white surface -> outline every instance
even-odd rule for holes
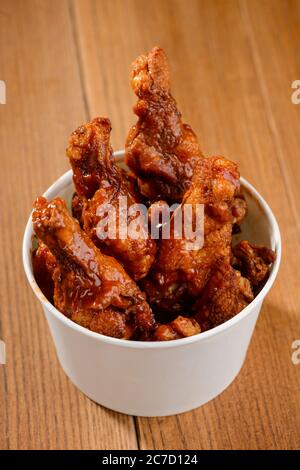
[[[278,271],[281,255],[281,243],[278,225],[269,207],[263,199],[247,181],[241,178],[242,187],[250,209],[242,228],[243,232],[239,238],[247,238],[250,242],[264,243],[276,251],[277,257],[266,285],[252,303],[232,319],[216,328],[192,337],[166,342],[141,342],[121,340],[100,335],[76,324],[59,312],[42,294],[33,276],[30,255],[32,231],[31,216],[26,227],[23,243],[23,254],[24,268],[30,285],[41,302],[52,334],[59,360],[64,370],[73,383],[84,393],[99,404],[123,413],[140,416],[165,416],[188,411],[207,402],[222,392],[234,379],[242,367],[249,344],[263,300],[273,283]],[[46,191],[45,196],[49,199],[59,195],[69,200],[73,190],[72,174],[69,170]],[[116,152],[115,156],[120,159],[122,152]]]

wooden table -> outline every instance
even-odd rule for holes
[[[220,0],[131,0],[74,0],[0,0],[0,79],[6,82],[8,103],[0,106],[0,189],[1,205],[0,336],[6,343],[8,363],[0,368],[0,447],[19,449],[194,449],[257,449],[300,448],[300,366],[292,364],[292,342],[300,337],[300,300],[299,277],[300,247],[300,163],[300,105],[291,103],[292,82],[300,78],[300,2],[279,0],[224,1]],[[238,162],[242,174],[253,183],[270,204],[280,224],[283,240],[283,259],[278,279],[264,305],[245,364],[238,378],[222,395],[196,411],[173,417],[152,419],[126,417],[103,408],[90,401],[73,386],[60,368],[40,305],[27,284],[21,262],[21,243],[24,228],[33,200],[69,167],[64,151],[69,133],[82,122],[97,115],[108,116],[113,120],[113,149],[122,148],[129,127],[135,120],[131,109],[135,99],[129,85],[129,65],[135,57],[157,44],[165,48],[171,63],[173,91],[185,119],[196,131],[206,154],[223,154]]]

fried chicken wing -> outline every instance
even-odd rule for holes
[[[121,169],[115,162],[110,142],[111,124],[109,119],[98,117],[81,126],[71,134],[66,152],[72,168],[75,188],[71,204],[73,217],[69,214],[65,201],[58,197],[49,202],[42,196],[35,201],[32,220],[39,246],[32,252],[33,271],[41,291],[67,318],[92,331],[116,338],[147,341],[168,341],[192,336],[217,326],[233,317],[248,305],[263,286],[270,272],[270,265],[275,261],[275,253],[267,247],[243,241],[232,247],[233,234],[242,232],[241,224],[247,213],[247,203],[240,189],[240,177],[237,165],[221,156],[204,157],[200,149],[197,137],[189,125],[182,122],[181,114],[171,93],[169,65],[164,50],[155,46],[149,53],[140,55],[132,64],[131,86],[138,100],[133,109],[138,121],[129,131],[125,146],[125,161],[130,170]]]
[[[54,295],[54,305],[68,317],[82,325],[104,334],[112,336],[126,338],[133,327],[132,335],[147,338],[154,326],[154,317],[144,295],[118,262],[112,257],[104,255],[81,229],[78,222],[68,213],[65,201],[58,197],[49,202],[44,198],[38,198],[34,206],[33,219],[34,230],[37,235],[49,249],[56,260],[57,264],[53,277],[55,286]]]
[[[206,330],[219,325],[233,317],[249,304],[254,298],[250,283],[246,278],[242,277],[241,273],[230,266],[227,261],[219,260],[215,265],[212,273],[203,293],[196,302],[194,308],[196,319],[201,326],[202,330]]]
[[[219,258],[230,265],[232,228],[234,220],[232,212],[232,203],[236,194],[239,190],[239,174],[236,165],[222,157],[215,157],[205,158],[201,157],[196,167],[191,187],[187,192],[181,205],[175,212],[171,220],[170,238],[161,240],[157,259],[149,275],[143,282],[143,286],[148,296],[149,302],[158,310],[167,310],[175,313],[182,312],[198,298],[212,274],[213,268]],[[172,223],[175,219],[177,211],[184,212],[185,206],[190,205],[195,215],[196,204],[204,204],[204,244],[191,250],[190,241],[186,238],[184,229],[182,238],[175,238]]]
[[[170,201],[181,201],[184,194],[190,183],[195,165],[201,152],[198,143],[197,138],[189,125],[182,123],[181,116],[170,90],[169,67],[165,53],[160,47],[154,47],[148,54],[139,56],[132,65],[131,87],[139,99],[133,110],[138,117],[138,123],[130,130],[126,143],[126,163],[138,177],[140,192],[152,201],[163,199]]]
[[[274,251],[267,247],[261,245],[251,244],[247,241],[243,240],[233,247],[233,253],[234,257],[233,262],[233,266],[241,271],[241,272],[250,282],[252,286],[257,287],[263,284],[269,274],[269,266],[275,261],[276,255]]]
[[[83,218],[82,218],[85,201],[82,197],[79,196],[77,192],[75,192],[72,197],[71,205],[72,209],[72,216],[78,220],[82,228],[83,224]]]
[[[245,199],[242,194],[238,194],[234,199],[232,203],[232,207],[231,209],[233,217],[233,222],[235,226],[235,231],[237,232],[241,231],[239,227],[244,219],[247,213],[247,203]]]
[[[33,272],[38,285],[45,296],[49,301],[53,302],[54,289],[53,274],[55,269],[57,265],[56,260],[48,248],[43,242],[39,241],[38,247],[32,254],[32,258]]]
[[[68,157],[73,171],[73,178],[77,194],[82,198],[87,199],[91,198],[99,187],[109,184],[115,173],[115,166],[111,158],[112,154],[112,150],[110,143],[111,124],[109,119],[105,118],[95,118],[90,122],[81,126],[72,133],[70,137],[69,144],[66,151]]]
[[[159,341],[167,341],[187,337],[192,336],[201,332],[201,328],[198,322],[193,318],[189,317],[185,317],[180,315],[176,319],[171,322],[167,324],[162,324],[157,326],[154,333],[154,340]]]
[[[122,206],[128,208],[128,216],[124,223],[126,229],[137,217],[136,213],[129,214],[130,208],[142,201],[137,191],[134,178],[116,165],[112,158],[112,150],[109,144],[111,127],[108,119],[96,118],[76,130],[71,136],[67,152],[73,169],[76,194],[73,199],[73,214],[77,216],[83,225],[84,230],[97,246],[107,253],[117,258],[123,265],[131,277],[135,280],[139,280],[147,274],[153,262],[156,251],[156,243],[148,237],[147,225],[146,220],[141,220],[141,232],[133,238],[122,232],[121,236],[120,222]],[[104,237],[100,235],[98,230],[101,222],[106,216],[108,211],[113,211],[114,223],[117,231],[111,235],[106,233]]]
[[[130,276],[136,281],[146,276],[154,260],[156,251],[156,243],[149,237],[148,230],[148,226],[147,213],[137,211],[129,212],[138,203],[123,182],[117,188],[114,184],[104,189],[99,189],[95,194],[91,200],[87,201],[83,214],[84,230],[97,246],[101,247],[103,252],[111,255],[117,258],[123,265]],[[110,209],[115,211],[110,215],[113,225],[116,229],[112,236],[106,231],[106,227],[109,222],[106,223],[108,210],[106,210],[107,204],[111,205]],[[121,208],[121,204],[126,205],[128,212],[123,219],[123,229],[120,227],[122,215]],[[130,227],[136,223],[140,231],[135,231],[134,234],[130,233]],[[120,232],[125,229],[126,233]],[[103,211],[99,210],[103,206]],[[103,229],[101,232],[100,225]]]

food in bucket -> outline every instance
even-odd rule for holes
[[[270,266],[275,261],[275,253],[268,247],[252,244],[245,239],[234,246],[233,235],[242,230],[241,223],[247,215],[247,205],[240,188],[240,176],[237,165],[222,156],[204,156],[195,134],[189,125],[182,123],[181,116],[170,90],[169,66],[164,51],[156,46],[147,54],[139,56],[133,63],[131,81],[132,88],[138,99],[133,111],[138,117],[137,123],[130,129],[125,146],[126,169],[120,167],[115,161],[110,143],[111,124],[108,118],[96,118],[80,127],[71,134],[66,152],[73,170],[74,192],[70,212],[63,198],[57,197],[49,201],[40,196],[35,202],[32,219],[38,245],[32,254],[34,275],[43,293],[56,308],[73,321],[93,331],[116,338],[145,341],[167,341],[195,335],[219,325],[233,317],[249,304],[261,289],[269,276]]]

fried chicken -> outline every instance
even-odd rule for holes
[[[138,177],[138,182],[141,193],[152,201],[162,199],[172,202],[181,202],[183,195],[189,186],[193,174],[193,170],[201,153],[196,136],[189,125],[182,123],[181,116],[170,90],[169,67],[165,53],[160,47],[154,47],[148,54],[139,56],[134,62],[132,68],[131,87],[139,99],[133,110],[138,117],[138,123],[130,130],[126,143],[126,162],[129,167]]]
[[[115,167],[111,159],[112,153],[112,149],[110,145],[111,124],[109,119],[105,118],[95,118],[90,122],[81,126],[71,134],[66,153],[69,159],[73,172],[73,179],[78,196],[85,199],[91,198],[100,186],[109,185],[115,171]]]
[[[181,205],[174,213],[171,220],[170,239],[161,239],[158,257],[150,272],[149,276],[143,281],[143,286],[148,296],[149,302],[158,310],[164,310],[173,312],[177,314],[192,306],[195,300],[199,297],[210,278],[217,260],[222,259],[225,263],[230,264],[231,250],[232,227],[234,220],[232,212],[232,203],[236,194],[239,190],[239,174],[236,165],[222,157],[215,157],[205,158],[201,157],[196,167],[191,187],[187,192]],[[184,228],[182,238],[174,238],[174,224],[178,210],[184,213],[185,207],[189,205],[192,209],[192,214],[195,218],[197,205],[204,204],[204,223],[203,244],[196,244],[191,247],[191,241],[186,237]],[[195,223],[194,219],[190,223],[191,227]]]
[[[104,255],[81,229],[78,222],[68,213],[65,201],[58,197],[47,203],[45,198],[39,197],[35,204],[32,218],[35,233],[49,249],[56,260],[57,264],[53,277],[55,287],[54,292],[54,303],[57,308],[68,317],[81,325],[103,334],[120,338],[126,338],[130,336],[147,339],[152,332],[154,325],[154,318],[151,310],[145,299],[145,296],[117,261],[112,257]]]
[[[159,341],[167,341],[187,337],[192,336],[201,332],[201,328],[197,321],[193,318],[186,317],[182,316],[178,316],[175,320],[167,324],[162,324],[157,326],[154,333],[154,340]]]
[[[238,194],[234,199],[232,202],[232,205],[231,210],[233,218],[234,230],[236,232],[240,232],[240,226],[245,217],[247,213],[247,203],[245,199],[242,194]]]
[[[249,304],[254,298],[250,283],[247,278],[242,277],[241,273],[230,266],[227,261],[219,260],[214,266],[213,271],[203,293],[196,302],[193,308],[195,312],[195,317],[203,331],[219,325],[233,317]]]
[[[135,178],[118,167],[112,158],[112,151],[109,142],[111,128],[109,119],[95,118],[90,122],[78,128],[71,136],[67,151],[73,170],[73,177],[76,190],[76,194],[73,198],[73,213],[81,222],[86,233],[103,252],[115,257],[121,262],[130,276],[135,280],[139,280],[147,274],[153,262],[156,251],[156,243],[148,237],[147,220],[140,214],[140,233],[135,232],[135,237],[129,237],[121,230],[120,226],[122,203],[124,209],[128,207],[128,216],[122,224],[126,229],[138,222],[136,212],[130,213],[130,208],[142,201],[137,191]],[[117,230],[112,234],[99,230],[101,222],[104,230],[106,219],[108,224],[107,211],[111,214],[111,221]]]
[[[85,203],[85,200],[81,197],[79,196],[77,192],[74,192],[71,203],[72,211],[72,216],[78,220],[82,228],[83,224],[83,218],[82,216]]]
[[[266,280],[269,274],[269,265],[275,261],[276,255],[274,251],[262,245],[251,244],[247,241],[243,240],[233,247],[233,252],[234,258],[232,263],[234,267],[240,270],[243,275],[249,280],[252,286],[259,288]]]
[[[50,251],[46,245],[42,242],[38,240],[38,247],[32,254],[32,258],[33,272],[38,285],[45,296],[51,303],[53,300],[54,289],[53,274],[57,264],[55,258]]]
[[[134,107],[138,122],[130,129],[125,146],[125,159],[130,171],[122,170],[114,161],[110,142],[111,124],[109,119],[98,117],[80,127],[71,134],[66,152],[72,168],[75,190],[72,200],[72,218],[63,199],[58,197],[48,202],[43,196],[36,200],[32,217],[38,245],[32,254],[33,271],[39,286],[46,297],[67,317],[82,326],[99,333],[116,338],[151,341],[167,341],[192,336],[212,328],[232,318],[249,304],[265,283],[276,255],[270,248],[242,241],[232,248],[232,234],[242,232],[241,224],[247,213],[247,202],[240,190],[240,176],[236,164],[221,156],[203,157],[197,138],[190,126],[182,122],[181,114],[171,93],[169,67],[165,51],[155,46],[148,54],[140,55],[132,64],[131,85],[138,100]]]

